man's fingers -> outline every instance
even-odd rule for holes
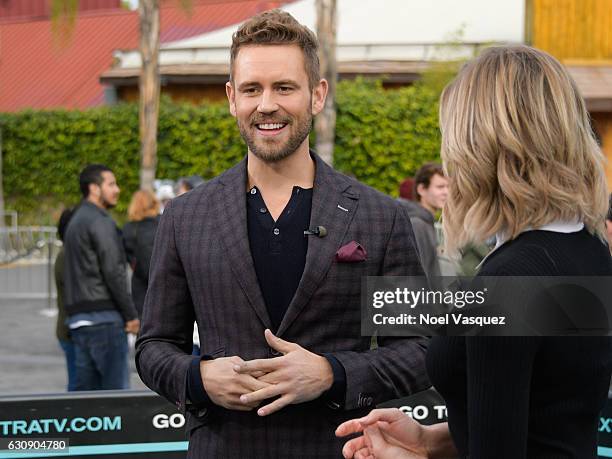
[[[260,416],[266,416],[278,411],[288,405],[292,403],[294,399],[293,397],[287,394],[277,399],[271,403],[263,407],[258,409],[257,414]]]
[[[241,395],[240,400],[242,403],[249,404],[256,402],[260,402],[277,396],[283,394],[284,390],[284,387],[280,387],[280,385],[266,385],[266,387],[260,389],[250,393]]]
[[[347,436],[347,435],[363,431],[363,426],[358,419],[353,419],[340,424],[335,431],[335,435],[339,437]]]
[[[292,343],[275,336],[269,329],[265,329],[265,338],[270,347],[284,354],[286,354],[295,348],[295,343]]]
[[[259,380],[251,375],[245,374],[247,375],[239,375],[239,379],[241,386],[245,389],[250,392],[255,392],[270,386],[270,384],[264,381]],[[240,395],[241,395],[245,392],[243,390]]]
[[[273,371],[265,374],[257,379],[260,381],[269,384],[275,384],[281,382],[283,380],[281,372],[277,371]]]
[[[356,453],[364,448],[368,448],[367,447],[364,436],[361,436],[346,442],[342,450],[343,457],[347,459],[355,457]]]
[[[234,365],[233,370],[238,373],[243,374],[247,373],[252,374],[258,372],[268,373],[282,367],[284,361],[282,357],[274,357],[276,358],[264,359],[257,359],[248,361],[244,361],[239,364]]]

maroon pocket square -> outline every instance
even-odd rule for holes
[[[335,254],[335,258],[337,262],[346,263],[352,263],[365,261],[367,258],[367,252],[359,243],[355,241],[351,241],[345,245],[340,248]]]

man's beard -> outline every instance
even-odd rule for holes
[[[249,121],[250,126],[245,126],[239,120],[237,123],[242,137],[247,144],[250,151],[257,157],[265,162],[273,163],[278,162],[292,155],[300,146],[308,136],[312,128],[313,116],[309,112],[306,118],[296,120],[296,130],[290,134],[289,138],[284,144],[271,146],[267,147],[258,145],[255,141],[257,134],[249,129],[256,130],[255,124],[264,123],[276,123],[280,122],[288,124],[284,127],[289,130],[293,125],[290,119],[274,120],[273,118],[260,116]]]
[[[116,207],[116,203],[112,203],[109,201],[103,196],[101,196],[101,202],[102,206],[106,209],[111,209],[115,207]]]

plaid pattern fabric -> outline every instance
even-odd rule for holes
[[[423,361],[427,342],[423,339],[399,338],[378,339],[378,349],[370,350],[370,337],[360,337],[360,303],[361,277],[368,275],[423,275],[410,222],[401,205],[392,199],[335,171],[315,155],[316,169],[310,226],[326,226],[327,237],[311,237],[303,276],[276,335],[316,353],[332,353],[346,369],[346,403],[343,410],[333,410],[321,400],[291,406],[262,419],[254,412],[229,411],[216,406],[200,411],[186,406],[186,376],[191,356],[192,322],[197,319],[202,353],[220,357],[237,355],[246,360],[273,357],[264,337],[264,329],[270,327],[270,321],[257,280],[249,247],[246,217],[246,159],[217,178],[174,200],[166,207],[157,233],[136,358],[139,374],[149,387],[177,405],[186,414],[190,440],[188,457],[209,458],[310,458],[341,457],[342,440],[334,438],[335,426],[347,419],[364,414],[380,402],[407,395],[430,387]],[[367,250],[367,261],[345,264],[334,259],[339,247],[355,240]]]

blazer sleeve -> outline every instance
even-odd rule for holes
[[[149,286],[144,305],[140,334],[136,344],[136,367],[141,378],[147,386],[177,406],[182,413],[186,411],[188,369],[191,363],[193,325],[195,318],[194,310],[186,276],[177,248],[176,239],[175,211],[171,202],[165,207],[155,239],[152,257]]]
[[[431,386],[425,367],[425,358],[428,340],[421,337],[378,337],[376,348],[361,352],[351,351],[336,352],[331,354],[343,365],[346,375],[346,394],[344,410],[372,407],[376,404],[424,390]],[[410,221],[404,209],[397,205],[391,232],[386,245],[385,254],[380,274],[382,276],[425,276],[420,262]]]

